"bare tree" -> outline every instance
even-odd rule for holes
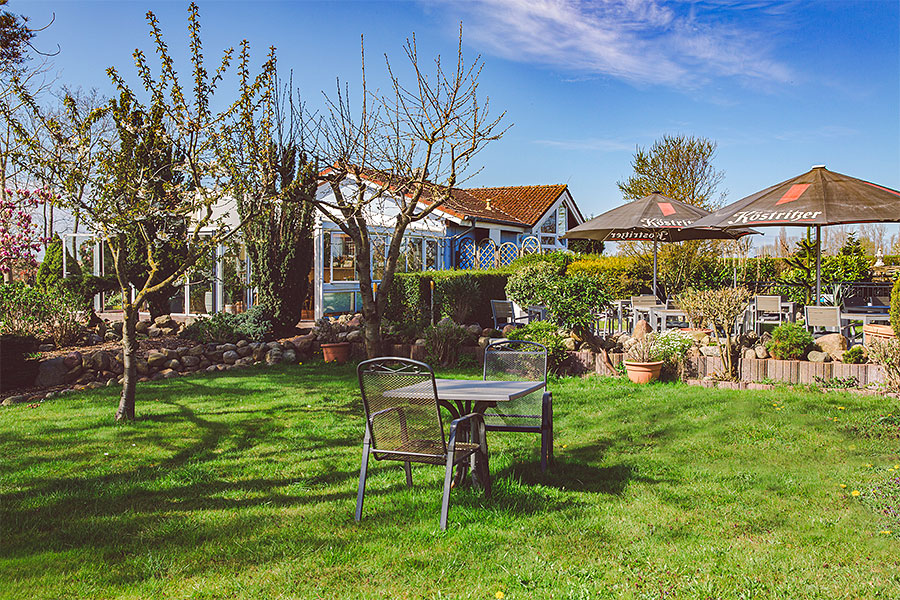
[[[453,69],[446,70],[439,56],[434,60],[434,71],[427,75],[417,53],[415,36],[407,40],[404,51],[412,72],[412,82],[405,85],[386,57],[386,64],[391,86],[388,93],[371,92],[366,86],[364,46],[362,65],[362,100],[359,113],[354,112],[347,89],[342,90],[339,82],[336,97],[330,99],[323,123],[320,159],[329,167],[319,179],[329,185],[333,197],[316,197],[314,205],[352,239],[357,251],[356,271],[362,297],[366,351],[370,357],[381,354],[381,315],[393,282],[404,234],[409,225],[426,218],[451,197],[454,189],[474,174],[467,170],[472,160],[487,143],[499,139],[506,131],[499,125],[505,113],[496,118],[489,117],[489,99],[480,97],[478,86],[483,63],[479,56],[468,66],[462,52],[462,27]],[[386,254],[383,277],[375,290],[372,275],[372,227],[375,214],[385,215],[384,207],[395,205],[396,213],[379,224],[388,228],[391,236]]]

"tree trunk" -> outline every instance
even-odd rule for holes
[[[123,347],[123,357],[124,373],[123,386],[119,406],[115,416],[116,421],[129,420],[134,420],[135,413],[136,380],[137,376],[136,369],[137,351],[138,347],[135,328],[138,317],[138,310],[136,306],[127,300],[124,304]]]
[[[374,311],[369,314],[364,309],[363,313],[364,319],[364,338],[367,356],[369,358],[375,358],[384,355],[383,348],[383,342],[381,332],[381,315]]]

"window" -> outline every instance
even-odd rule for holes
[[[554,246],[556,242],[556,238],[553,236],[541,236],[541,244],[544,246]]]
[[[372,243],[371,259],[372,263],[372,276],[374,280],[379,280],[383,279],[386,262],[386,246],[389,239],[378,236],[372,236]]]
[[[540,233],[545,234],[557,234],[557,225],[556,212],[552,212],[548,217],[541,226]]]
[[[330,243],[331,281],[355,281],[357,276],[355,268],[356,264],[356,251],[354,243],[348,235],[340,233],[332,233]]]
[[[423,238],[412,238],[407,242],[406,251],[406,258],[407,272],[414,272],[422,270],[423,246]]]
[[[567,229],[567,213],[565,205],[560,205],[557,211],[557,232],[561,235],[566,233]]]
[[[436,270],[438,267],[438,242],[435,240],[425,240],[425,270]]]

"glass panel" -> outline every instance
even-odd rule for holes
[[[184,291],[184,281],[182,280],[176,284],[176,289],[169,301],[169,309],[171,314],[184,314],[184,300],[185,296]]]
[[[215,311],[214,294],[215,251],[211,250],[207,255],[199,259],[189,277],[189,314],[208,314]]]
[[[550,246],[555,245],[556,238],[551,236],[542,236],[541,239],[541,244],[546,246]]]
[[[541,225],[540,233],[555,234],[557,231],[557,226],[556,215],[555,211],[551,213],[542,225]]]
[[[355,281],[357,276],[355,270],[356,254],[354,243],[348,235],[344,234],[332,234],[331,239],[331,251],[332,281]]]
[[[323,235],[323,270],[324,268],[323,280],[326,284],[331,281],[331,270],[330,266],[331,246],[331,233],[326,231]]]
[[[344,293],[323,293],[323,313],[344,313],[351,312],[354,298],[354,293],[342,292]]]
[[[224,300],[223,311],[237,313],[244,312],[246,289],[248,288],[246,262],[247,257],[245,245],[235,242],[229,242],[222,260],[223,266]]]
[[[386,249],[387,239],[379,236],[373,236],[372,249],[371,255],[373,279],[377,281],[383,279],[386,261]]]
[[[425,240],[425,270],[436,270],[438,267],[437,256],[438,258],[438,242],[435,240]]]
[[[408,241],[406,250],[407,262],[407,271],[409,272],[422,271],[422,258],[423,240],[420,238],[413,238]]]
[[[557,222],[557,233],[561,235],[567,232],[567,228],[566,207],[562,204],[557,211],[558,215]]]

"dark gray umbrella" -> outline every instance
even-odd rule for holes
[[[562,238],[569,239],[588,239],[604,241],[653,241],[653,293],[657,288],[657,245],[659,241],[670,242],[705,239],[735,239],[756,232],[745,228],[732,228],[728,230],[710,227],[696,227],[697,221],[709,215],[708,211],[665,196],[658,192],[654,192],[647,196],[627,203],[600,215],[568,231]]]
[[[828,170],[823,166],[815,166],[808,172],[760,191],[714,212],[695,223],[696,227],[717,227],[723,229],[772,226],[812,226],[816,228],[817,257],[816,262],[816,303],[820,303],[821,291],[821,227],[825,225],[851,224],[873,222],[900,222],[900,193],[896,190]]]

